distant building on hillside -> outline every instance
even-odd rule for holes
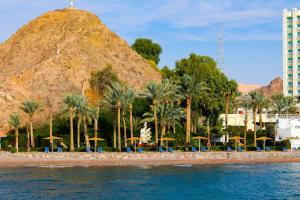
[[[283,92],[285,96],[292,96],[296,97],[300,96],[300,11],[296,8],[294,8],[290,11],[284,8],[283,13]]]

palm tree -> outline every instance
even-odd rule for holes
[[[178,102],[181,100],[181,96],[179,92],[181,88],[179,85],[167,79],[166,79],[160,84],[158,84],[154,82],[149,82],[146,86],[146,91],[141,95],[151,100],[152,102],[151,108],[152,108],[154,120],[155,128],[155,143],[157,146],[158,142],[158,125],[157,110],[157,106],[162,103],[171,104],[175,104],[173,103]]]
[[[160,126],[161,132],[161,138],[165,137],[167,125],[173,126],[177,122],[181,120],[184,116],[184,112],[182,108],[176,105],[163,103],[157,106],[157,113],[158,121]],[[151,122],[155,121],[154,120],[154,114],[152,113],[145,113],[144,116],[145,117],[144,121]],[[162,145],[162,141],[160,144]]]
[[[262,119],[262,115],[263,109],[267,108],[269,105],[269,99],[261,93],[261,98],[259,99],[260,101],[258,103],[258,107],[257,105],[259,115],[260,131],[262,133],[263,124]]]
[[[224,95],[225,95],[225,125],[227,130],[228,124],[228,116],[230,103],[230,99],[236,92],[237,88],[237,84],[235,80],[231,80],[226,83]]]
[[[22,101],[21,107],[20,107],[22,111],[26,113],[27,114],[29,118],[30,128],[30,136],[31,146],[34,147],[35,147],[35,144],[33,134],[33,118],[34,114],[37,110],[39,108],[39,104],[34,100],[27,100],[23,102]]]
[[[191,122],[191,107],[193,100],[195,100],[201,98],[201,96],[205,95],[209,88],[207,88],[205,83],[203,82],[199,82],[195,77],[187,75],[184,75],[183,78],[183,93],[186,99],[186,144],[190,143]]]
[[[20,115],[18,113],[14,113],[10,115],[10,117],[9,124],[14,128],[15,132],[15,144],[16,152],[19,152],[18,142],[19,134],[19,128],[21,124],[21,122]]]
[[[74,151],[74,130],[73,123],[75,115],[76,110],[81,108],[80,107],[85,103],[85,99],[82,95],[76,94],[68,94],[64,99],[64,103],[66,104],[69,115],[70,131],[70,151]]]
[[[245,114],[244,117],[245,115],[244,122],[244,142],[245,152],[247,149],[247,139],[248,123],[248,110],[251,109],[251,99],[249,95],[245,95],[241,97],[239,103],[244,109]]]
[[[100,112],[99,107],[95,108],[91,108],[90,113],[91,116],[94,122],[94,137],[97,138],[98,136],[98,127],[99,129],[98,125],[99,113]],[[97,142],[95,139],[95,151],[96,153]]]
[[[118,133],[118,148],[120,152],[121,150],[121,106],[122,106],[121,102],[123,97],[124,91],[124,87],[121,83],[117,82],[114,82],[110,85],[112,86],[108,86],[105,92],[104,97],[102,101],[102,103],[105,107],[111,109],[109,110],[115,111],[117,108],[117,115]],[[116,145],[116,141],[117,135],[116,137],[116,132],[114,129],[114,148]],[[115,126],[114,124],[114,128],[115,130]],[[115,119],[114,122],[115,124]]]
[[[273,113],[276,113],[281,114],[285,112],[289,112],[289,110],[294,110],[295,106],[295,103],[293,97],[284,97],[284,95],[280,94],[276,94],[271,97],[271,109]]]
[[[86,148],[90,148],[90,144],[88,132],[88,123],[92,122],[91,121],[91,111],[89,107],[88,107],[87,104],[83,105],[83,113],[82,111],[83,120],[84,134],[85,138]]]
[[[261,92],[254,90],[256,91],[253,91],[249,92],[249,95],[251,99],[251,103],[253,112],[253,116],[254,132],[254,147],[258,146],[257,145],[256,140],[256,116],[258,109],[258,107],[263,98],[263,96]]]

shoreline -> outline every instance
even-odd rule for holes
[[[212,165],[235,164],[261,164],[284,163],[296,163],[300,162],[300,152],[297,151],[293,152],[200,152],[193,153],[189,152],[160,153],[156,152],[150,152],[140,154],[136,153],[80,153],[82,152],[74,153],[43,153],[39,152],[21,153],[16,153],[0,152],[0,168],[11,168],[34,167],[56,168],[71,167],[146,167],[187,165]]]

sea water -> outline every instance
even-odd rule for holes
[[[289,163],[287,164],[269,164],[243,165],[237,164],[215,165],[203,165],[199,166],[183,165],[164,167],[117,167],[95,168],[16,168],[0,169],[0,199],[70,199],[140,199],[144,200],[153,199],[157,200],[201,199],[289,199],[300,199],[300,163]]]

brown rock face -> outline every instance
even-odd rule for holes
[[[260,91],[265,95],[269,97],[270,97],[275,94],[282,94],[283,92],[283,82],[281,78],[279,77],[278,77],[273,80],[272,80],[270,84],[266,86],[260,88]]]
[[[35,122],[44,122],[47,118],[47,98],[53,102],[54,112],[58,112],[61,108],[62,104],[63,96],[67,93],[81,92],[81,90],[88,91],[90,87],[88,81],[92,71],[96,71],[105,68],[107,64],[112,65],[113,69],[120,79],[131,86],[137,89],[141,89],[149,80],[160,81],[161,77],[159,73],[148,65],[146,61],[129,47],[128,44],[111,31],[101,22],[97,16],[85,11],[73,9],[63,9],[49,12],[27,24],[19,30],[8,40],[0,46],[0,131],[7,131],[9,128],[7,121],[11,112],[20,112],[19,107],[20,103],[26,99],[34,99],[40,102],[45,112],[39,111],[35,116]],[[23,122],[28,120],[23,116]]]

